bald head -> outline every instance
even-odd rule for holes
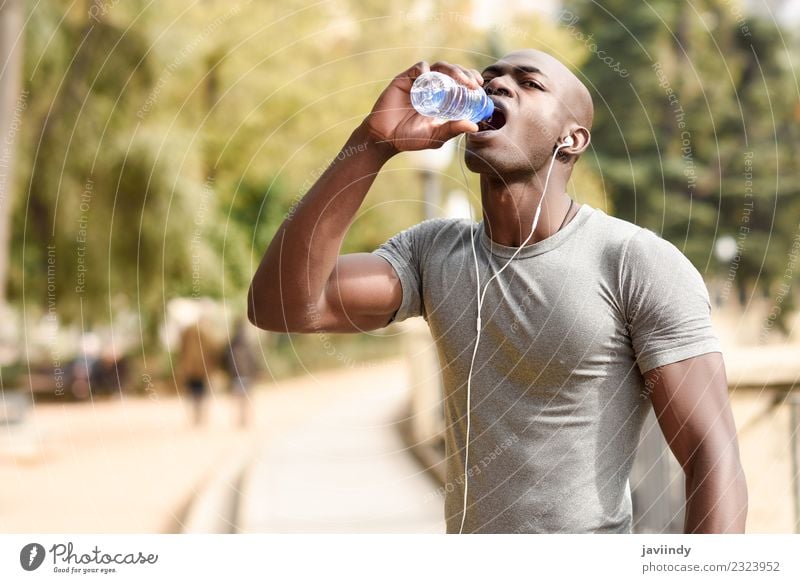
[[[589,91],[582,81],[559,60],[547,53],[534,49],[520,49],[512,52],[501,58],[500,62],[507,61],[513,63],[523,61],[535,63],[546,75],[554,80],[553,87],[559,94],[572,120],[587,129],[591,129],[593,117],[593,102]]]

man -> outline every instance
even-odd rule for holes
[[[445,387],[447,478],[445,509],[448,532],[631,532],[631,506],[628,478],[642,422],[652,402],[663,432],[686,475],[686,532],[743,532],[748,503],[720,349],[710,325],[708,294],[699,273],[675,247],[649,231],[572,201],[565,191],[575,161],[589,146],[593,107],[588,90],[562,63],[541,51],[525,50],[511,53],[482,72],[442,62],[430,66],[473,88],[483,85],[499,111],[486,126],[460,120],[441,124],[415,113],[408,98],[413,79],[430,69],[423,61],[394,78],[338,156],[279,229],[253,279],[249,295],[249,320],[262,329],[293,332],[373,330],[418,314],[426,318],[436,343]],[[466,131],[466,166],[480,174],[483,221],[430,219],[398,234],[372,253],[337,254],[345,233],[383,163],[400,151],[433,148]],[[482,310],[482,337],[476,355],[469,412],[466,388],[476,335],[477,284],[471,244],[473,230],[481,287],[503,266],[529,236],[538,201],[544,204],[533,236],[486,292]],[[553,155],[557,158],[545,193],[545,179]],[[469,468],[464,468],[469,414]],[[465,485],[468,493],[463,517]]]

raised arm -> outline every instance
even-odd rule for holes
[[[392,268],[381,258],[364,253],[339,257],[339,250],[345,234],[376,175],[391,154],[385,146],[370,139],[363,125],[354,131],[337,157],[276,232],[252,280],[248,296],[248,318],[254,325],[266,330],[286,332],[307,332],[320,329],[373,329],[385,324],[393,310],[400,304],[400,288]]]
[[[271,242],[252,280],[248,296],[248,319],[261,329],[286,332],[311,332],[319,330],[345,332],[375,329],[386,325],[401,303],[402,292],[398,278],[390,264],[380,257],[367,253],[339,255],[342,242],[357,211],[383,164],[399,151],[437,148],[450,138],[466,131],[478,131],[473,122],[459,121],[440,124],[415,112],[410,103],[410,90],[415,78],[430,69],[444,72],[473,87],[483,82],[479,72],[444,63],[437,63],[430,67],[423,61],[396,76],[379,98],[371,112],[353,133],[330,165],[282,224]]]
[[[652,389],[651,398],[659,424],[670,447],[683,469],[686,477],[686,515],[684,529],[686,533],[744,533],[748,502],[746,483],[739,457],[736,429],[728,400],[728,388],[722,353],[713,352],[650,370],[644,374],[646,386]]]

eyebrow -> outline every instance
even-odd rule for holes
[[[543,77],[548,78],[546,74],[536,67],[527,65],[512,65],[511,67],[515,74],[520,74],[529,73],[542,75]],[[501,74],[507,67],[500,65],[492,65],[484,69],[482,74],[492,73],[497,74]]]

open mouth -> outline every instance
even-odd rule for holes
[[[478,123],[479,132],[497,130],[501,129],[506,123],[506,117],[504,112],[498,107],[495,108],[491,117]]]

